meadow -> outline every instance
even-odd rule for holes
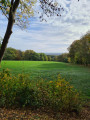
[[[80,91],[83,97],[83,98],[87,99],[86,98],[90,99],[90,68],[88,67],[78,65],[74,65],[69,63],[56,62],[50,61],[2,61],[0,70],[8,68],[9,70],[10,68],[10,70],[13,75],[17,75],[18,74],[23,73],[27,74],[30,78],[30,79],[33,83],[33,85],[43,78],[46,81],[55,81],[57,79],[57,75],[60,74],[62,78],[65,78],[65,80],[70,82],[70,84],[74,86],[78,91]]]

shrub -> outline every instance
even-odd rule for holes
[[[33,85],[28,78],[27,75],[21,74],[20,74],[17,76],[16,77],[11,75],[9,70],[7,69],[0,72],[0,107],[8,107],[13,106],[24,107],[28,106],[32,108],[36,108],[43,107],[47,108],[47,107],[52,109],[56,111],[68,111],[79,110],[80,106],[80,100],[79,93],[68,83],[70,82],[64,81],[66,80],[60,77],[62,76],[58,75],[57,80],[58,81],[51,81],[47,82],[42,79],[43,80],[39,80],[40,82],[35,85],[37,86],[33,87]]]
[[[80,96],[78,92],[73,88],[74,87],[70,85],[69,82],[65,81],[66,80],[60,77],[62,76],[58,75],[57,80],[58,81],[52,81],[45,83],[44,81],[42,82],[38,85],[39,95],[39,99],[41,99],[41,102],[43,106],[48,106],[54,110],[57,111],[68,111],[79,110],[81,103],[80,105],[81,100],[80,102]]]
[[[5,107],[16,105],[17,107],[17,105],[21,107],[21,106],[25,106],[29,104],[27,103],[32,104],[34,91],[32,88],[31,84],[28,79],[26,75],[22,74],[20,74],[17,76],[16,77],[11,75],[8,69],[7,70],[3,70],[0,74],[0,106],[7,106]]]

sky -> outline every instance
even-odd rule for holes
[[[80,0],[78,3],[78,0],[57,0],[64,9],[65,10],[61,13],[62,15],[63,16],[59,17],[54,16],[50,18],[46,18],[47,22],[41,22],[36,13],[35,14],[34,18],[31,19],[30,24],[27,29],[22,30],[18,27],[16,26],[15,25],[13,29],[13,33],[11,36],[7,47],[12,47],[23,51],[26,50],[34,50],[35,52],[42,53],[40,52],[47,53],[64,53],[69,51],[67,49],[73,41],[76,40],[80,39],[86,32],[90,31],[90,0]],[[4,16],[0,15],[0,35],[3,39],[3,35],[4,36],[7,24],[7,20]],[[39,3],[36,4],[35,8],[37,11],[39,8]]]

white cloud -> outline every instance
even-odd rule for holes
[[[89,29],[90,31],[90,0],[83,0],[83,3],[82,0],[80,0],[78,3],[78,0],[58,0],[58,1],[62,6],[64,8],[64,12],[62,14],[61,18],[59,17],[53,17],[48,19],[47,23],[43,22],[39,22],[39,19],[35,18],[36,19],[32,19],[30,26],[28,30],[24,31],[21,30],[16,27],[14,27],[14,32],[11,37],[8,46],[23,50],[30,49],[32,49],[36,51],[37,52],[67,52],[67,49],[72,42],[77,39],[80,39],[81,36],[85,34]],[[6,25],[6,21],[5,19],[1,17],[0,20],[0,32],[3,37],[5,31]]]

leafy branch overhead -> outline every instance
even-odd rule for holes
[[[15,15],[15,23],[21,27],[26,27],[26,26],[28,22],[28,18],[29,18],[34,15],[34,12],[33,7],[36,2],[36,0],[1,0],[0,3],[0,8],[4,16],[5,15],[9,20],[9,14],[11,10],[14,15],[15,8],[16,10],[17,8]],[[18,8],[15,7],[18,5]]]
[[[42,12],[41,13],[39,17],[42,21],[46,19],[43,17],[47,16],[45,17],[50,17],[55,15],[56,16],[61,16],[61,12],[65,10],[64,9],[57,1],[58,0],[0,0],[0,10],[3,12],[1,13],[7,17],[8,20],[9,18],[9,14],[11,10],[13,12],[15,8],[16,10],[17,8],[15,15],[15,23],[21,27],[26,27],[27,24],[28,26],[29,20],[27,19],[33,16],[34,16],[35,8],[36,7],[34,7],[37,2],[39,3],[41,9],[38,13]],[[18,3],[18,7],[16,8],[16,7]]]
[[[45,21],[44,16],[48,17],[57,16],[61,16],[61,11],[65,11],[64,10],[63,6],[62,8],[60,4],[59,6],[59,3],[55,1],[50,0],[52,1],[49,0],[40,0],[40,4],[41,2],[40,6],[43,12],[41,13],[40,20],[41,18],[43,22],[44,19]]]

